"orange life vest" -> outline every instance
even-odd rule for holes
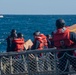
[[[47,38],[44,34],[40,34],[40,36],[42,39],[44,43],[44,47],[48,48],[48,45]]]
[[[42,37],[37,37],[34,42],[36,42],[38,40],[40,43],[37,49],[42,50],[44,47],[44,43],[42,39]]]
[[[70,33],[69,35],[70,30],[68,28],[64,27],[65,28],[59,29],[58,30],[54,32],[53,39],[55,47],[60,48],[63,46],[65,46],[69,48],[69,46],[70,48],[73,43],[74,45],[74,42],[70,40]]]
[[[13,41],[16,45],[15,51],[19,52],[24,50],[24,39],[22,38],[16,38],[18,39],[14,39]]]

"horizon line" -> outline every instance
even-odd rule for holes
[[[76,15],[76,14],[0,14],[3,15]]]

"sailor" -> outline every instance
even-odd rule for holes
[[[56,49],[64,49],[73,48],[76,43],[76,34],[74,32],[70,32],[70,29],[69,31],[68,27],[65,26],[65,21],[63,19],[60,19],[56,20],[56,28],[58,29],[53,32],[53,36],[54,46],[58,48]],[[64,69],[67,73],[68,69],[68,65],[66,66],[67,63],[67,58],[69,57],[65,58],[67,57],[62,57],[63,56],[65,52],[69,54],[69,55],[73,55],[73,51],[62,51],[58,53],[58,58],[62,58],[61,57],[63,58],[60,60],[59,61],[59,65],[57,66],[61,69],[60,70],[64,71]],[[74,61],[74,60],[70,58],[71,59],[68,59],[72,65],[74,69],[75,67],[76,69],[75,63],[74,63],[70,61]],[[60,74],[63,75],[69,75],[67,74]],[[66,67],[66,69],[64,68]],[[76,61],[76,60],[75,59],[75,61]]]
[[[22,33],[18,33],[17,36],[17,38],[13,40],[12,49],[17,52],[24,51],[24,41],[25,43],[23,36],[23,34]]]
[[[17,36],[16,30],[14,28],[13,30],[12,28],[11,33],[6,39],[7,43],[7,52],[8,52],[12,51],[11,47],[12,43],[12,40],[16,38]]]
[[[40,33],[39,32],[35,32],[33,33],[34,37],[33,47],[31,48],[36,49],[42,50],[44,47],[44,43],[42,39],[42,37],[40,37]]]
[[[34,42],[33,49],[38,49],[42,50],[43,49],[48,48],[47,39],[45,35],[41,33],[39,32],[41,31],[37,31],[33,33],[34,37]]]
[[[49,34],[45,36],[47,37],[48,48],[53,48],[54,46],[53,40],[51,35]]]
[[[53,33],[53,36],[54,46],[58,48],[58,49],[62,49],[73,48],[75,43],[76,43],[76,34],[74,32],[70,32],[70,29],[69,31],[68,27],[65,26],[65,21],[62,19],[58,19],[57,21],[56,19],[56,23],[57,31],[56,29]],[[71,52],[71,54],[72,54],[72,53]]]

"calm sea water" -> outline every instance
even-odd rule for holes
[[[18,34],[18,32],[20,32],[24,34],[25,41],[26,40],[30,39],[33,40],[33,32],[37,30],[38,30],[45,34],[49,34],[53,31],[55,30],[55,21],[60,18],[62,18],[66,21],[66,25],[69,26],[76,23],[76,15],[4,15],[4,18],[0,18],[0,52],[6,51],[6,40],[5,40],[10,33],[10,32],[12,29],[16,29]]]

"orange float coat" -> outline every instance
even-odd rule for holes
[[[19,52],[24,50],[24,39],[22,38],[16,38],[18,39],[14,39],[13,42],[16,44],[15,51]]]

